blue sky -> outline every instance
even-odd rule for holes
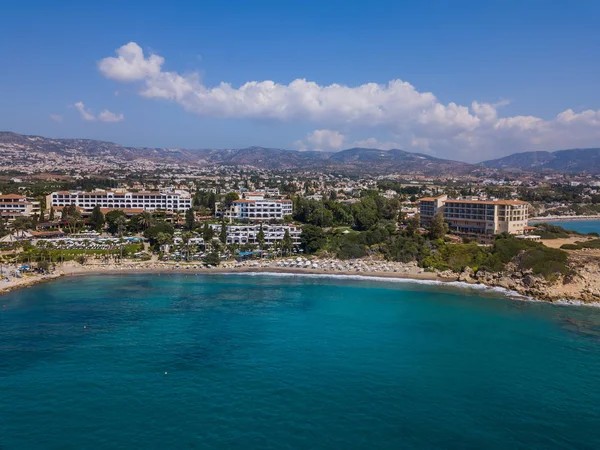
[[[249,2],[120,2],[14,1],[2,7],[0,50],[0,129],[54,137],[82,137],[114,141],[124,145],[199,148],[230,148],[254,145],[330,151],[357,145],[384,148],[394,147],[472,162],[524,150],[600,146],[600,90],[598,86],[600,35],[597,25],[600,14],[600,2],[586,1],[484,1],[354,2],[307,0],[303,2],[259,1]],[[223,81],[231,87],[218,88]]]

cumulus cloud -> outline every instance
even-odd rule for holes
[[[341,131],[352,127],[353,131],[371,135],[392,134],[395,138],[394,147],[427,151],[443,156],[471,160],[477,160],[515,152],[540,148],[555,148],[597,144],[600,139],[600,111],[589,110],[577,113],[569,109],[548,120],[531,116],[500,117],[499,109],[508,102],[489,103],[473,101],[469,106],[453,103],[443,104],[430,92],[421,92],[408,82],[397,79],[384,84],[368,83],[357,86],[347,86],[339,84],[322,85],[303,79],[295,79],[287,85],[268,80],[247,82],[238,87],[223,82],[213,87],[204,86],[197,73],[185,74],[163,70],[164,58],[153,53],[146,54],[137,43],[131,42],[116,50],[117,57],[107,57],[97,64],[103,76],[117,81],[139,83],[139,94],[147,98],[167,100],[177,103],[189,112],[203,116],[284,121],[298,121],[314,123],[323,128],[311,136],[297,142],[298,146],[333,149],[344,142]]]
[[[62,123],[63,121],[63,116],[58,114],[50,114],[49,117],[54,121],[58,123]]]
[[[164,58],[153,54],[146,58],[144,57],[143,50],[135,42],[131,42],[116,50],[118,57],[110,57],[102,59],[98,64],[99,69],[107,78],[126,82],[140,80],[150,76],[157,75],[160,73],[162,64],[164,63]]]
[[[328,151],[335,151],[340,149],[344,143],[345,139],[344,135],[337,131],[333,130],[321,129],[323,130],[316,130],[306,136],[305,140],[296,141],[294,145],[301,150]]]
[[[106,109],[99,113],[98,116],[94,115],[90,109],[89,110],[81,100],[73,105],[80,114],[83,119],[87,121],[93,121],[98,120],[104,122],[119,122],[124,120],[124,115],[119,113],[120,114],[114,113]]]

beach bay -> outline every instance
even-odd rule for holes
[[[600,310],[512,300],[498,292],[404,281],[359,280],[350,278],[255,274],[200,274],[164,273],[67,277],[4,295],[0,315],[0,412],[0,448],[233,448],[597,448],[600,444],[598,403],[600,399]]]

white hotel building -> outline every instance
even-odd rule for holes
[[[292,215],[293,211],[293,204],[291,200],[270,200],[257,198],[255,199],[242,199],[234,201],[231,208],[228,210],[224,211],[224,217],[234,219],[242,220],[246,219],[251,220],[283,220],[285,216]]]
[[[227,229],[227,233],[226,244],[258,244],[257,236],[260,230],[260,225],[226,225]],[[276,242],[281,242],[283,239],[287,230],[292,240],[294,246],[299,246],[300,242],[301,228],[293,225],[263,225],[263,231],[265,238],[265,246],[272,246]],[[221,224],[210,224],[217,238],[221,230]]]
[[[29,217],[36,213],[35,204],[24,196],[16,194],[6,194],[4,195],[0,195],[0,216],[4,219],[9,220],[9,221],[21,216]],[[39,202],[35,202],[37,205],[37,212],[39,212]]]
[[[109,191],[101,190],[90,191],[92,192],[78,191],[62,191],[54,192],[47,196],[46,204],[48,209],[51,207],[62,207],[74,204],[78,207],[82,208],[85,212],[90,212],[97,205],[101,208],[127,210],[134,209],[141,209],[149,211],[160,210],[175,212],[184,212],[192,207],[192,199],[190,194],[186,191],[179,190],[159,192],[160,191],[149,191],[131,192],[123,190],[113,190]]]

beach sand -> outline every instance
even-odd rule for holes
[[[457,281],[456,277],[445,278],[434,272],[427,272],[413,264],[406,264],[378,261],[342,261],[330,259],[324,260],[310,259],[310,267],[305,267],[305,257],[301,268],[298,264],[295,257],[283,260],[253,261],[241,263],[227,262],[218,267],[207,268],[197,263],[179,263],[151,261],[128,261],[121,264],[93,262],[83,265],[71,262],[65,263],[60,266],[50,275],[26,274],[21,278],[10,278],[9,282],[0,282],[0,294],[52,280],[65,276],[77,276],[97,274],[151,273],[200,273],[204,274],[217,273],[287,273],[333,275],[358,275],[372,277],[383,277],[422,280]],[[290,263],[287,267],[283,265],[284,261]],[[317,264],[319,268],[313,268],[311,264]]]

